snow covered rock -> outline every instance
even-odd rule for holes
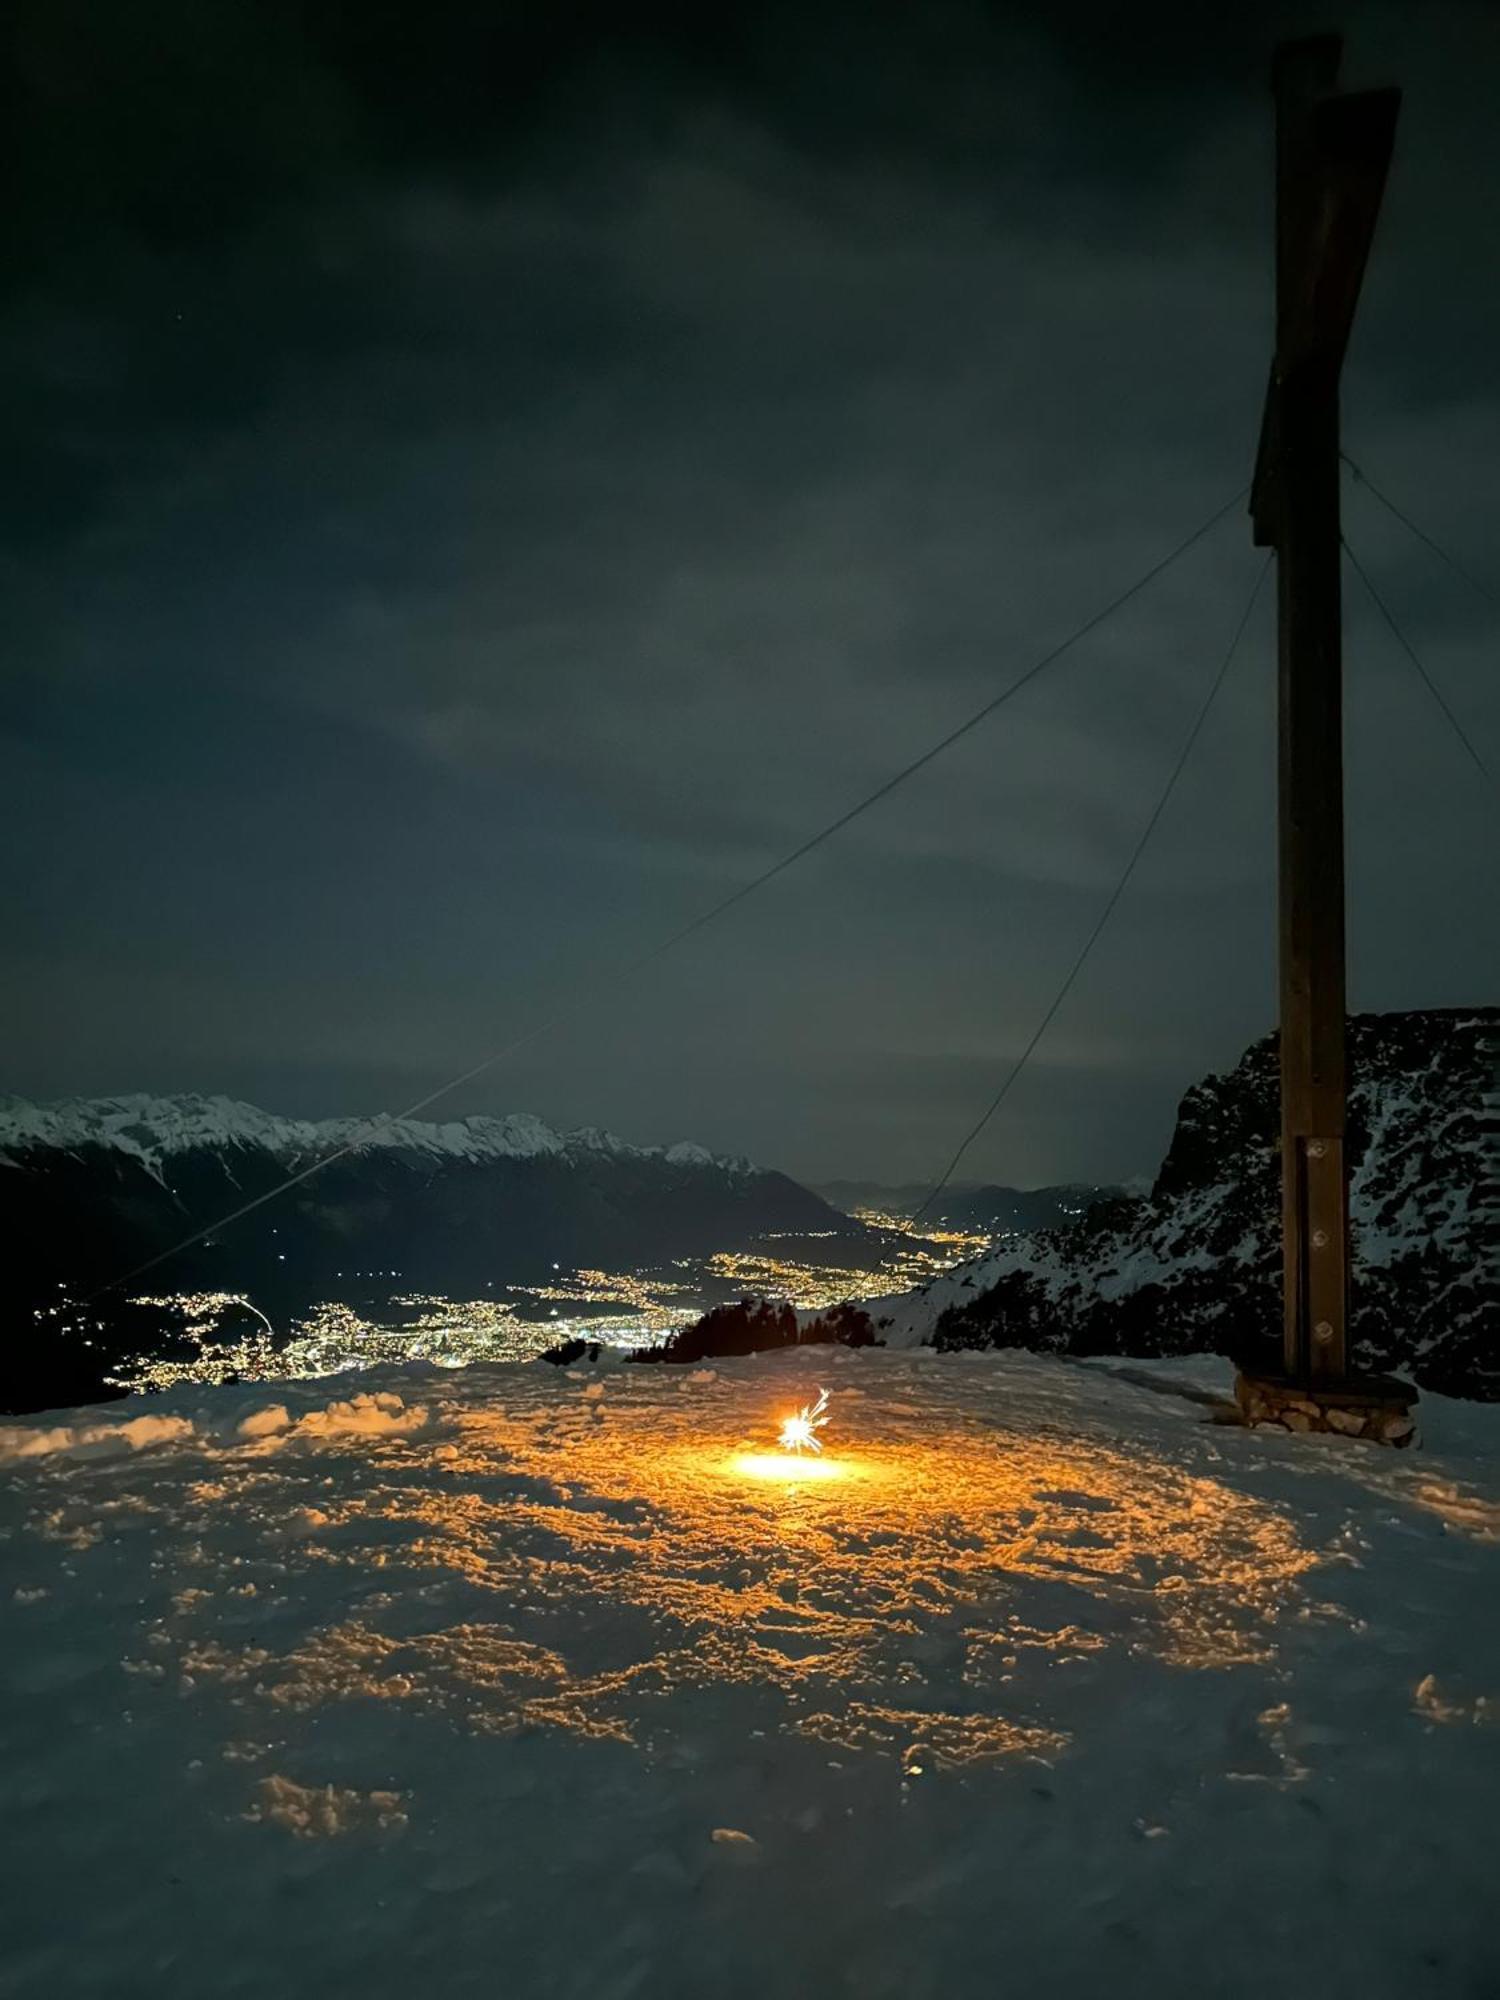
[[[1277,1045],[1274,1035],[1254,1044],[1234,1068],[1192,1087],[1182,1101],[1174,1138],[1149,1196],[1101,1203],[1070,1230],[1026,1235],[906,1296],[869,1305],[881,1336],[892,1345],[930,1341],[941,1347],[1031,1346],[1080,1353],[1167,1355],[1202,1350],[1262,1359],[1280,1342],[1279,1131]],[[1408,1371],[1423,1387],[1500,1397],[1500,1178],[1497,1174],[1495,1087],[1500,1008],[1354,1016],[1349,1023],[1350,1098],[1348,1134],[1354,1262],[1352,1322],[1359,1360],[1371,1369]]]

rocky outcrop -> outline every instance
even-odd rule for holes
[[[1164,1355],[1210,1349],[1255,1366],[1274,1361],[1280,1325],[1278,1078],[1276,1038],[1255,1043],[1234,1068],[1194,1086],[1183,1099],[1171,1145],[1149,1196],[1096,1205],[1072,1230],[1029,1234],[911,1295],[875,1307],[877,1327],[889,1341],[931,1341],[939,1347],[1022,1346],[1084,1354]],[[1496,1066],[1500,1009],[1466,1009],[1355,1016],[1349,1022],[1350,1097],[1348,1130],[1354,1270],[1350,1318],[1359,1365],[1376,1370],[1400,1369],[1426,1387],[1452,1394],[1500,1397],[1500,1178],[1497,1172]]]

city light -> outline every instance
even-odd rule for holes
[[[831,1231],[779,1234],[748,1250],[727,1250],[621,1274],[590,1267],[553,1273],[544,1283],[486,1284],[488,1296],[475,1300],[410,1291],[353,1302],[341,1299],[317,1301],[278,1332],[248,1295],[226,1292],[154,1296],[133,1301],[168,1316],[169,1338],[119,1364],[105,1380],[130,1392],[155,1393],[187,1383],[301,1379],[413,1362],[459,1370],[475,1363],[530,1360],[549,1347],[580,1339],[625,1353],[658,1345],[715,1305],[749,1297],[812,1312],[907,1290],[988,1246],[989,1238],[947,1230],[921,1230],[908,1219],[868,1209],[857,1217],[871,1229],[869,1262],[859,1265],[819,1262]],[[380,1278],[381,1273],[345,1272],[344,1277]]]

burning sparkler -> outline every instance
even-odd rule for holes
[[[827,1411],[829,1399],[827,1389],[820,1389],[818,1399],[784,1420],[779,1439],[781,1449],[798,1455],[806,1450],[821,1454],[822,1444],[816,1433],[829,1422]]]

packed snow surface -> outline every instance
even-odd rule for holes
[[[198,1392],[44,1417],[0,1432],[6,1623],[0,1727],[9,1859],[0,1987],[15,1996],[481,1995],[563,2000],[831,1994],[949,2000],[975,1996],[1477,1996],[1500,1991],[1500,1942],[1489,1914],[1500,1760],[1500,1408],[1423,1401],[1425,1449],[1400,1455],[1337,1439],[1248,1433],[1212,1422],[1223,1364],[1087,1365],[1029,1356],[811,1351],[702,1368],[501,1366]],[[800,1467],[774,1448],[781,1420],[829,1388],[825,1453]]]

